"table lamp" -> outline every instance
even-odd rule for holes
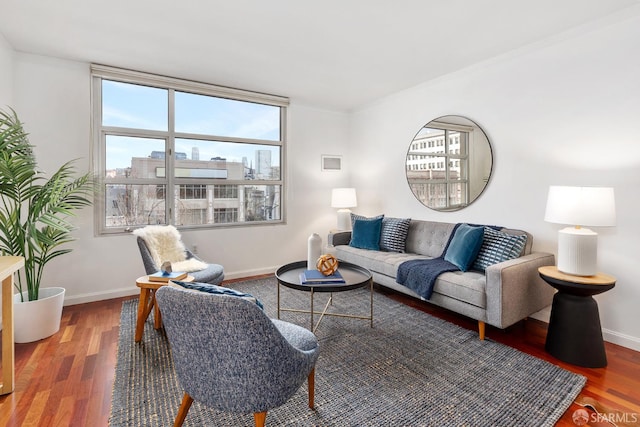
[[[356,207],[357,203],[356,192],[355,188],[336,188],[332,190],[331,207],[338,208],[337,217],[337,226],[338,230],[351,230],[351,212],[349,208]]]
[[[578,276],[591,276],[597,274],[597,233],[583,226],[599,227],[604,226],[614,226],[616,221],[614,189],[609,187],[588,187],[550,186],[548,194],[545,216],[547,222],[572,225],[559,231],[558,238],[558,253],[557,266],[559,271]]]

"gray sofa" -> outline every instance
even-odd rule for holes
[[[549,253],[532,253],[532,235],[521,230],[501,229],[500,231],[510,234],[523,234],[527,236],[526,243],[519,257],[492,265],[486,268],[485,272],[473,271],[458,271],[442,273],[435,282],[429,302],[477,320],[480,338],[484,340],[485,330],[485,323],[503,329],[550,305],[554,294],[554,289],[543,281],[538,274],[538,267],[555,264],[554,255]],[[418,220],[411,220],[405,243],[405,252],[401,253],[361,249],[350,246],[351,232],[334,232],[329,235],[329,244],[335,246],[336,258],[367,268],[372,272],[375,283],[424,300],[421,296],[407,287],[399,284],[396,279],[399,266],[405,261],[413,259],[441,257],[456,224]]]

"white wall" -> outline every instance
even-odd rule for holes
[[[346,114],[324,111],[292,103],[289,112],[287,163],[287,225],[249,227],[183,232],[183,239],[190,248],[196,243],[200,257],[224,265],[227,278],[241,277],[274,272],[277,267],[290,261],[306,259],[306,241],[309,234],[318,232],[324,235],[334,226],[335,214],[330,207],[330,189],[334,186],[346,186],[347,171],[332,174],[320,171],[320,154],[343,154],[347,141],[348,123]],[[21,53],[15,53],[15,108],[30,134],[30,142],[36,146],[36,155],[41,167],[50,173],[68,159],[79,158],[78,169],[86,170],[90,167],[91,149],[90,116],[90,75],[89,64]],[[134,237],[130,235],[94,237],[92,209],[82,210],[75,222],[78,227],[72,253],[52,261],[45,272],[44,283],[63,286],[67,289],[66,304],[96,300],[136,293],[135,278],[145,274]]]
[[[13,99],[13,50],[1,33],[0,34],[0,109],[6,110],[12,103]],[[2,323],[0,318],[0,331],[2,328]],[[0,294],[0,305],[1,307],[2,299]]]
[[[605,339],[640,350],[640,284],[637,273],[640,231],[637,213],[640,208],[640,145],[638,127],[640,111],[640,57],[637,53],[640,39],[640,18],[636,16],[601,28],[582,29],[560,39],[543,43],[396,94],[360,110],[353,115],[350,153],[353,163],[351,180],[361,196],[359,212],[453,222],[471,222],[501,225],[529,230],[534,236],[534,250],[556,253],[558,225],[543,221],[548,185],[615,186],[618,219],[616,228],[599,228],[599,269],[618,277],[615,289],[597,297]],[[477,122],[486,131],[494,149],[494,170],[488,188],[472,206],[455,213],[440,213],[427,209],[415,200],[406,183],[404,165],[407,147],[418,129],[432,119],[447,114],[464,115]]]
[[[0,109],[6,109],[13,101],[13,55],[14,53],[12,48],[0,32]]]

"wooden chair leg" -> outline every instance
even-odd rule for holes
[[[255,426],[258,427],[264,427],[266,422],[267,411],[263,411],[265,412],[260,412],[254,413]]]
[[[137,318],[135,334],[134,338],[135,342],[140,342],[142,338],[144,330],[144,326],[147,318],[152,308],[150,301],[151,290],[146,288],[141,288],[140,293],[138,309],[137,314]]]
[[[309,408],[314,409],[315,381],[315,368],[313,368],[309,374],[308,377],[308,386],[309,404]]]
[[[478,321],[479,338],[480,340],[484,340],[485,338],[485,326],[486,328],[485,322],[481,321]]]
[[[193,398],[189,394],[185,392],[183,396],[183,399],[177,415],[174,423],[174,427],[181,427],[193,402]]]
[[[157,330],[161,328],[162,326],[162,319],[160,309],[158,304],[155,298],[155,291],[153,291],[151,296],[154,312],[154,328]]]

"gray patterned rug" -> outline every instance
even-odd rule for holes
[[[374,327],[370,328],[367,320],[332,317],[325,317],[316,332],[322,347],[316,369],[316,411],[307,408],[306,384],[284,405],[268,412],[267,426],[553,426],[584,387],[585,378],[491,340],[480,341],[475,332],[464,329],[376,293],[374,297]],[[164,334],[153,329],[152,316],[147,320],[142,343],[135,344],[133,339],[136,319],[137,299],[123,303],[116,372],[110,421],[110,426],[169,426],[173,424],[183,393],[175,377],[168,343]],[[186,418],[185,426],[253,426],[253,416],[222,413],[207,408],[195,402]],[[263,301],[268,315],[276,316],[276,282],[273,278],[234,283],[234,288],[251,293]],[[336,294],[330,310],[367,315],[369,300],[368,290],[360,289]],[[309,293],[282,288],[282,306],[304,309],[309,305]],[[281,315],[282,319],[308,327],[309,315],[287,312]],[[328,294],[316,294],[316,310]]]

